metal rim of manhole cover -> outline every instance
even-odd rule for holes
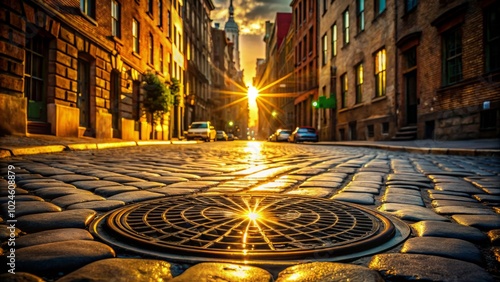
[[[206,194],[200,195],[169,197],[139,203],[117,209],[93,221],[90,227],[91,233],[110,245],[139,254],[167,259],[173,261],[193,263],[211,261],[262,264],[288,264],[312,261],[339,261],[357,258],[386,250],[405,240],[411,234],[408,225],[397,219],[357,205],[328,199],[297,196],[258,195],[238,194],[226,195]]]

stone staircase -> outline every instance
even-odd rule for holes
[[[398,132],[396,132],[395,136],[390,139],[393,141],[402,141],[413,140],[417,139],[417,126],[415,125],[409,125],[399,129]]]
[[[32,121],[28,121],[28,133],[39,134],[51,134],[51,124],[49,123]]]

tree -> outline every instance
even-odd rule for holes
[[[180,92],[179,80],[175,79],[177,78],[172,78],[172,82],[169,88],[171,94],[174,98],[174,104],[175,106],[179,106],[181,99],[179,91]]]
[[[152,73],[147,73],[143,75],[143,89],[145,90],[144,103],[144,107],[146,111],[150,114],[152,129],[152,138],[154,138],[155,123],[157,119],[161,119],[161,124],[163,124],[163,118],[164,114],[168,113],[174,101],[174,97],[171,93],[171,91],[166,85],[156,74]]]

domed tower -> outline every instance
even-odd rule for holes
[[[237,24],[234,19],[234,11],[233,2],[234,1],[230,0],[229,13],[229,17],[225,25],[224,29],[228,38],[229,38],[230,42],[232,42],[234,47],[233,50],[233,56],[236,70],[238,71],[242,70],[240,68],[239,45],[239,28]]]

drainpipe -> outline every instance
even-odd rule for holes
[[[396,128],[399,128],[399,101],[400,97],[399,92],[398,68],[399,64],[398,57],[398,51],[396,43],[397,43],[398,37],[398,1],[394,1],[395,5],[395,17],[394,26],[395,30],[394,35],[395,39],[394,43],[395,53],[394,52],[395,60],[395,77],[394,75],[395,81],[394,80],[395,87],[395,120]]]

